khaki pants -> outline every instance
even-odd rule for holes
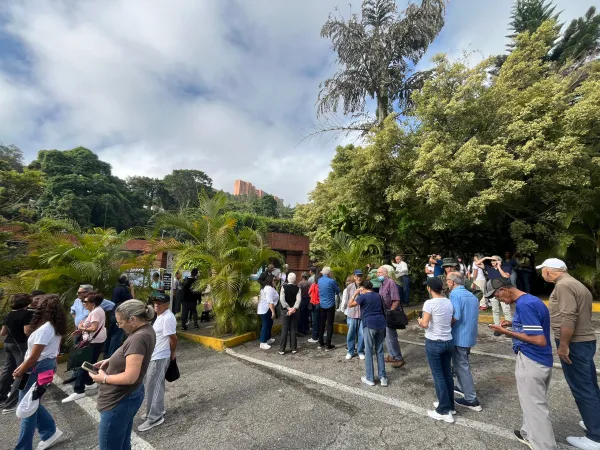
[[[485,287],[486,281],[485,279],[483,280],[474,280],[474,284],[478,286],[479,289],[482,293],[485,292]],[[480,307],[484,307],[487,308],[488,304],[488,299],[486,299],[484,295],[480,301]]]

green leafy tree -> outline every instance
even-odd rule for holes
[[[170,174],[164,177],[163,183],[167,191],[175,200],[180,209],[188,208],[197,204],[199,195],[204,192],[212,192],[212,179],[202,171],[198,170],[180,169],[182,170],[175,170]]]
[[[354,238],[342,232],[338,232],[331,238],[329,249],[320,265],[329,265],[332,269],[333,274],[337,284],[344,287],[346,278],[356,269],[365,267],[369,263],[380,258],[383,246],[380,241],[372,237],[365,236]]]
[[[176,208],[176,203],[166,187],[164,181],[160,179],[142,176],[127,177],[126,183],[133,196],[132,200],[142,205],[145,209],[152,210],[167,210]]]
[[[589,59],[597,56],[600,50],[600,16],[596,12],[596,8],[592,5],[583,17],[573,20],[565,31],[562,37],[552,52],[551,59],[562,64],[569,60],[577,62],[584,62]]]
[[[262,197],[256,198],[253,203],[256,214],[267,217],[276,218],[278,217],[278,204],[274,197],[269,194],[267,194]]]
[[[35,216],[35,211],[32,205],[44,189],[44,181],[43,174],[39,171],[26,169],[20,172],[7,165],[0,169],[0,216],[7,220],[14,221],[24,221],[29,222],[33,220]]]
[[[8,164],[12,169],[19,172],[23,170],[23,163],[24,165],[23,155],[22,151],[14,145],[10,145],[6,146],[0,143],[0,162],[4,162]]]

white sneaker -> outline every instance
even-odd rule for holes
[[[269,344],[265,343],[261,343],[260,345],[260,349],[267,350],[271,348],[271,346]]]
[[[359,359],[361,360],[365,360],[365,354],[359,354]]]
[[[351,360],[353,356],[352,354],[348,353],[346,356],[346,360]]]
[[[579,449],[588,450],[600,450],[600,442],[596,442],[586,437],[567,437],[566,439],[569,444]]]
[[[164,423],[164,417],[161,417],[160,419],[152,423],[151,423],[147,420],[140,425],[137,429],[140,432],[144,432],[149,430]]]
[[[93,385],[86,385],[85,388],[86,391],[90,390],[94,390],[98,388],[98,384],[96,383],[91,384]]]
[[[438,421],[443,421],[447,423],[454,423],[454,419],[452,415],[453,414],[443,415],[439,414],[434,410],[428,410],[427,412],[428,416]]]
[[[585,425],[583,421],[579,421],[579,426],[585,431],[587,431],[587,427]]]
[[[48,440],[39,442],[36,448],[38,450],[44,450],[49,448],[56,444],[60,440],[63,435],[63,432],[57,428],[56,431],[53,436],[51,436]]]
[[[272,338],[268,340],[267,339],[267,344],[272,344],[276,341],[274,340],[276,339]]]
[[[62,400],[62,403],[67,403],[78,400],[85,397],[85,394],[83,393],[79,394],[77,393],[73,393],[69,395],[69,396]]]
[[[310,338],[309,338],[307,342],[310,343],[317,343],[318,341],[318,340]]]
[[[361,381],[365,384],[369,386],[375,386],[375,384],[374,382],[369,380],[364,376],[362,378],[361,376]]]
[[[387,387],[388,385],[388,379],[386,378],[381,378],[380,381],[382,387]]]
[[[436,409],[438,407],[439,403],[440,402],[434,402],[433,405]],[[456,415],[457,414],[456,410],[452,410],[449,412],[453,415]]]

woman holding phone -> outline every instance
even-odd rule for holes
[[[19,401],[21,401],[30,388],[38,379],[38,375],[50,371],[56,372],[56,358],[59,353],[61,338],[66,332],[66,316],[58,295],[51,294],[37,297],[32,304],[34,311],[29,327],[33,330],[27,341],[27,350],[23,363],[19,365],[13,374],[13,378],[22,380],[27,377],[24,388],[19,393]],[[31,450],[35,429],[39,432],[41,441],[36,448],[42,450],[49,448],[58,442],[64,433],[56,427],[55,422],[48,410],[42,405],[41,400],[37,410],[30,416],[21,420],[21,428],[19,437],[15,450]]]
[[[97,407],[100,412],[99,445],[99,450],[129,450],[131,446],[131,435],[134,417],[138,411],[144,399],[144,391],[143,380],[148,368],[155,345],[156,337],[153,327],[149,322],[154,318],[154,308],[138,300],[127,300],[116,308],[116,316],[117,324],[128,336],[124,342],[109,359],[98,362],[93,366],[98,369],[98,373],[91,373],[92,380],[100,385],[97,401]]]

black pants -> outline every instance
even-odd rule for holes
[[[323,308],[322,305],[320,309],[319,324],[319,333],[318,338],[320,347],[324,345],[324,337],[325,325],[327,329],[327,338],[326,342],[327,346],[331,346],[331,340],[333,333],[333,326],[335,314],[335,306],[328,308]]]
[[[23,362],[27,347],[27,343],[17,344],[18,343],[5,342],[4,346],[5,354],[4,368],[0,377],[0,403],[7,401],[6,406],[13,406],[17,405],[18,395],[13,395],[12,391],[16,391],[16,385],[11,390],[11,386],[13,383],[13,379],[12,375],[15,369]],[[9,394],[12,394],[9,399],[8,400]]]
[[[298,327],[298,332],[303,334],[308,335],[310,330],[309,327],[309,321],[310,311],[308,308],[310,301],[310,297],[302,297],[299,310]]]
[[[285,351],[288,339],[288,331],[290,335],[290,343],[292,351],[297,351],[297,331],[300,312],[298,311],[291,315],[287,315],[288,310],[282,308],[282,328],[280,346],[279,351],[283,352]]]
[[[197,302],[184,302],[182,305],[182,312],[181,316],[182,324],[182,328],[185,329],[187,328],[188,316],[192,317],[195,326],[199,326],[198,325]]]
[[[91,385],[94,383],[89,374],[86,370],[80,368],[76,370],[76,377],[74,387],[74,393],[85,393],[85,385]],[[93,348],[92,358],[89,362],[94,365],[98,360],[100,354],[104,347],[104,343],[94,343],[89,345]]]

